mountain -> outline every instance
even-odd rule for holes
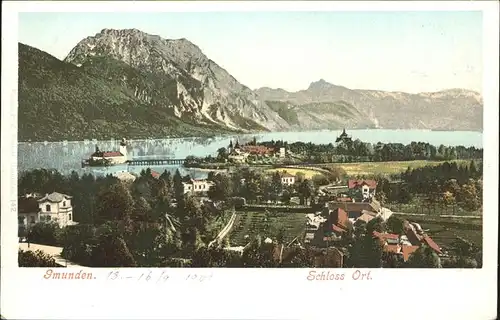
[[[275,110],[283,117],[288,120],[292,127],[306,127],[310,129],[321,129],[338,128],[339,122],[345,123],[346,128],[373,127],[391,129],[418,129],[483,131],[483,100],[479,93],[463,89],[453,89],[430,93],[413,94],[401,92],[391,92],[372,90],[354,90],[329,83],[322,79],[313,83],[305,90],[290,92],[281,89],[261,88],[254,91],[271,106],[275,106]]]
[[[140,138],[174,136],[203,136],[222,133],[279,130],[287,129],[288,125],[278,114],[261,101],[253,91],[237,82],[232,76],[204,55],[199,48],[185,39],[167,40],[135,30],[116,30],[104,29],[95,36],[80,41],[63,61],[35,48],[19,43],[19,141],[105,139],[127,137]]]
[[[62,61],[40,50],[19,43],[19,141],[47,141],[93,139],[201,136],[237,132],[304,130],[352,128],[393,128],[404,129],[419,128],[449,130],[482,130],[482,99],[478,93],[460,89],[452,89],[439,92],[415,94],[366,90],[353,90],[321,80],[313,83],[305,90],[290,92],[280,89],[262,88],[254,91],[241,84],[225,70],[205,55],[199,47],[185,39],[165,39],[133,29],[120,30],[104,29],[95,35],[81,40]]]
[[[151,79],[150,75],[130,67],[123,63],[112,59],[97,57],[89,61],[80,67],[62,61],[40,50],[23,44],[19,44],[18,137],[19,141],[50,141],[96,139],[107,139],[123,137],[145,138],[150,137],[181,136],[188,132],[194,135],[203,135],[209,132],[216,133],[227,132],[227,128],[215,125],[185,122],[171,114],[169,110],[148,103],[141,95],[144,91],[136,92],[134,88],[119,83],[120,78],[127,77],[138,83],[152,87],[163,86],[167,97],[169,90],[176,90],[167,77]]]
[[[79,42],[69,53],[64,62],[82,66],[97,57],[111,58],[123,62],[127,65],[148,74],[151,79],[166,78],[172,85],[168,94],[163,91],[161,86],[146,86],[137,84],[126,77],[118,77],[121,82],[130,87],[134,88],[138,98],[147,103],[171,110],[173,115],[186,120],[194,120],[198,123],[213,123],[234,129],[253,130],[278,130],[287,128],[286,122],[282,119],[264,103],[260,101],[257,95],[247,87],[241,84],[225,70],[207,57],[197,46],[185,39],[169,40],[134,29],[121,30],[105,29],[92,37],[88,37]],[[169,99],[164,100],[166,94]]]

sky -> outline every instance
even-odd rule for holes
[[[483,34],[482,11],[348,12],[255,12],[231,12],[89,13],[64,12],[60,13],[19,13],[19,42],[31,45],[62,60],[78,42],[87,37],[95,35],[105,28],[120,29],[134,28],[169,39],[186,38],[195,44],[211,59],[224,68],[240,82],[253,89],[261,87],[282,88],[289,91],[305,90],[311,82],[323,79],[331,83],[354,89],[367,89],[410,92],[428,92],[454,88],[463,88],[482,92],[482,40]]]

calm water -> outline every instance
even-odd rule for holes
[[[212,138],[187,138],[143,140],[129,140],[128,154],[130,158],[169,158],[182,159],[189,155],[200,156],[215,155],[217,150],[228,145],[230,140],[238,139],[242,142],[250,141],[254,136],[260,141],[275,140],[311,142],[319,144],[333,143],[341,131],[325,131],[291,132],[279,132],[233,136],[229,135]],[[37,168],[52,168],[68,175],[73,169],[80,174],[91,173],[98,175],[107,174],[125,170],[138,173],[147,167],[116,166],[105,168],[81,168],[81,161],[94,152],[96,143],[101,150],[118,150],[119,139],[115,140],[97,141],[41,142],[22,142],[18,144],[18,166],[20,171],[29,170]],[[441,131],[368,129],[366,130],[351,130],[347,131],[353,138],[372,143],[383,142],[390,142],[407,144],[413,141],[421,141],[436,145],[442,144],[451,146],[458,145],[482,147],[482,132],[457,132]],[[190,174],[196,177],[204,177],[207,173],[197,170],[180,170],[184,174]],[[179,166],[152,166],[151,169],[160,172],[167,170],[175,171]]]

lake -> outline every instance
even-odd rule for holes
[[[211,154],[215,155],[219,148],[228,146],[230,140],[237,139],[241,142],[246,142],[256,137],[257,141],[282,140],[292,143],[297,141],[321,144],[333,143],[342,130],[324,130],[322,131],[290,132],[278,132],[236,135],[227,135],[209,138],[195,137],[168,139],[158,139],[138,140],[128,139],[129,143],[128,150],[129,159],[144,158],[170,158],[181,159],[191,155],[203,157]],[[18,142],[18,167],[19,171],[31,170],[37,168],[55,169],[64,174],[68,174],[74,170],[80,174],[89,173],[96,175],[101,175],[124,171],[139,173],[145,166],[134,167],[125,165],[102,168],[91,167],[81,168],[81,160],[89,157],[94,152],[96,143],[102,151],[117,150],[121,136],[116,140],[99,141],[95,140],[54,142]],[[449,146],[461,145],[482,148],[482,132],[459,131],[401,130],[366,129],[364,130],[346,130],[354,138],[368,143],[388,142],[408,144],[413,141],[427,142],[437,146],[441,144]],[[185,170],[181,167],[181,174],[190,174],[197,178],[205,177],[208,172],[192,169]],[[172,165],[170,166],[151,166],[151,169],[160,172],[167,170],[174,171],[180,166]]]

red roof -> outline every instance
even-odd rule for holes
[[[241,149],[245,152],[251,153],[262,154],[266,154],[274,152],[274,149],[263,146],[243,146]]]
[[[376,231],[374,231],[373,234],[373,236],[381,239],[399,239],[399,235],[395,234],[384,233],[380,233]]]
[[[349,180],[348,183],[348,188],[351,189],[358,187],[360,187],[366,184],[371,189],[375,189],[377,185],[377,182],[374,180]]]
[[[401,249],[403,255],[404,261],[408,261],[410,255],[416,251],[419,247],[420,246],[413,246],[403,245]]]
[[[387,252],[399,253],[400,247],[397,245],[385,245],[383,249],[386,253]]]
[[[161,174],[155,171],[151,171],[151,174],[153,178],[159,178]]]
[[[440,254],[441,253],[441,249],[439,247],[430,237],[426,235],[426,236],[423,237],[423,241],[430,247],[435,251]]]
[[[123,156],[123,154],[121,152],[117,151],[114,151],[110,152],[103,152],[103,157],[116,157]]]
[[[336,232],[345,232],[345,230],[338,226],[334,224],[332,226],[332,230]]]

